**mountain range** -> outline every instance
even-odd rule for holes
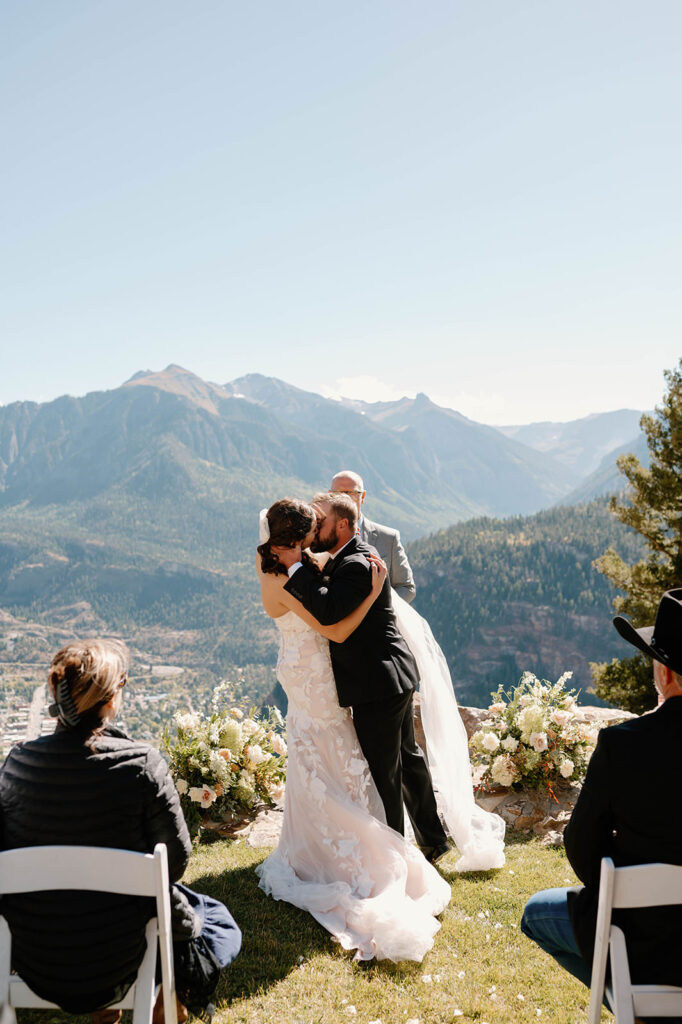
[[[642,413],[634,410],[623,409],[617,411],[595,414],[566,423],[540,422],[517,426],[503,426],[496,428],[506,435],[538,451],[545,452],[583,477],[587,477],[599,468],[603,462],[613,458],[613,453],[630,444],[640,435],[639,424]]]
[[[307,496],[327,486],[333,474],[344,467],[361,472],[366,483],[368,516],[400,528],[406,542],[475,518],[529,516],[562,502],[584,500],[622,485],[614,471],[616,452],[641,446],[637,412],[606,413],[569,423],[497,428],[477,423],[420,395],[388,404],[335,401],[255,373],[218,386],[173,365],[160,372],[142,371],[116,389],[42,403],[16,402],[0,408],[0,605],[14,614],[71,623],[75,632],[119,631],[135,639],[141,654],[151,661],[185,654],[218,675],[232,665],[264,665],[271,676],[275,648],[272,630],[261,614],[252,566],[258,510],[284,494]]]
[[[221,386],[206,382],[178,366],[171,366],[159,373],[141,372],[113,391],[91,393],[81,398],[63,397],[48,403],[17,402],[0,408],[0,507],[11,508],[26,502],[33,507],[93,500],[119,487],[132,496],[155,499],[186,489],[209,489],[234,506],[233,475],[247,478],[264,500],[277,495],[266,486],[271,478],[287,480],[303,494],[322,487],[341,466],[357,469],[365,479],[375,518],[395,523],[409,539],[475,515],[528,514],[568,498],[579,489],[583,500],[596,496],[619,449],[637,446],[639,413],[626,410],[592,416],[566,424],[541,424],[496,428],[477,423],[452,410],[437,406],[426,396],[374,404],[331,400],[255,373]]]

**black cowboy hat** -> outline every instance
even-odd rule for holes
[[[654,625],[636,629],[626,617],[616,616],[612,622],[622,637],[641,651],[682,675],[682,588],[666,591],[661,598]]]

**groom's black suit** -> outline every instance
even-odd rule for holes
[[[422,847],[439,847],[447,840],[439,819],[429,771],[414,738],[412,699],[419,677],[414,659],[398,629],[392,604],[390,584],[386,578],[382,591],[360,624],[343,643],[330,642],[330,652],[340,706],[351,706],[356,732],[384,805],[388,824],[402,834],[404,828],[403,801],[407,807],[417,841]],[[371,572],[367,556],[377,552],[358,538],[353,538],[326,566],[322,576],[304,565],[295,571],[284,587],[323,625],[335,624],[351,613],[371,591]]]

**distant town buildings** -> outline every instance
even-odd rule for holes
[[[41,684],[35,689],[31,700],[22,697],[10,690],[0,694],[0,746],[3,758],[12,746],[29,738],[34,738],[53,731],[55,722],[47,713],[47,696],[45,684]]]
[[[30,700],[2,687],[2,680],[0,675],[0,761],[6,757],[11,747],[28,739],[33,739],[53,732],[56,722],[48,713],[49,703],[45,683],[37,686]],[[144,728],[143,724],[156,725],[172,717],[170,693],[166,692],[149,691],[135,687],[127,696],[123,714],[119,723],[125,730],[127,717],[131,717],[139,727],[134,730],[138,738],[152,741],[153,735],[149,728]]]

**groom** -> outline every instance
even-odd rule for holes
[[[405,804],[418,843],[427,859],[434,863],[450,850],[438,813],[429,770],[414,737],[412,698],[419,679],[416,663],[398,629],[391,601],[391,588],[387,577],[381,593],[360,624],[343,643],[330,642],[330,651],[340,707],[351,707],[355,729],[385,809],[387,824],[403,835]],[[312,550],[331,552],[322,577],[301,563],[301,547],[277,548],[278,557],[288,570],[289,580],[284,587],[323,625],[335,624],[352,612],[371,591],[371,571],[368,557],[377,553],[356,536],[357,508],[348,494],[332,493],[323,495],[313,503],[319,519]]]

